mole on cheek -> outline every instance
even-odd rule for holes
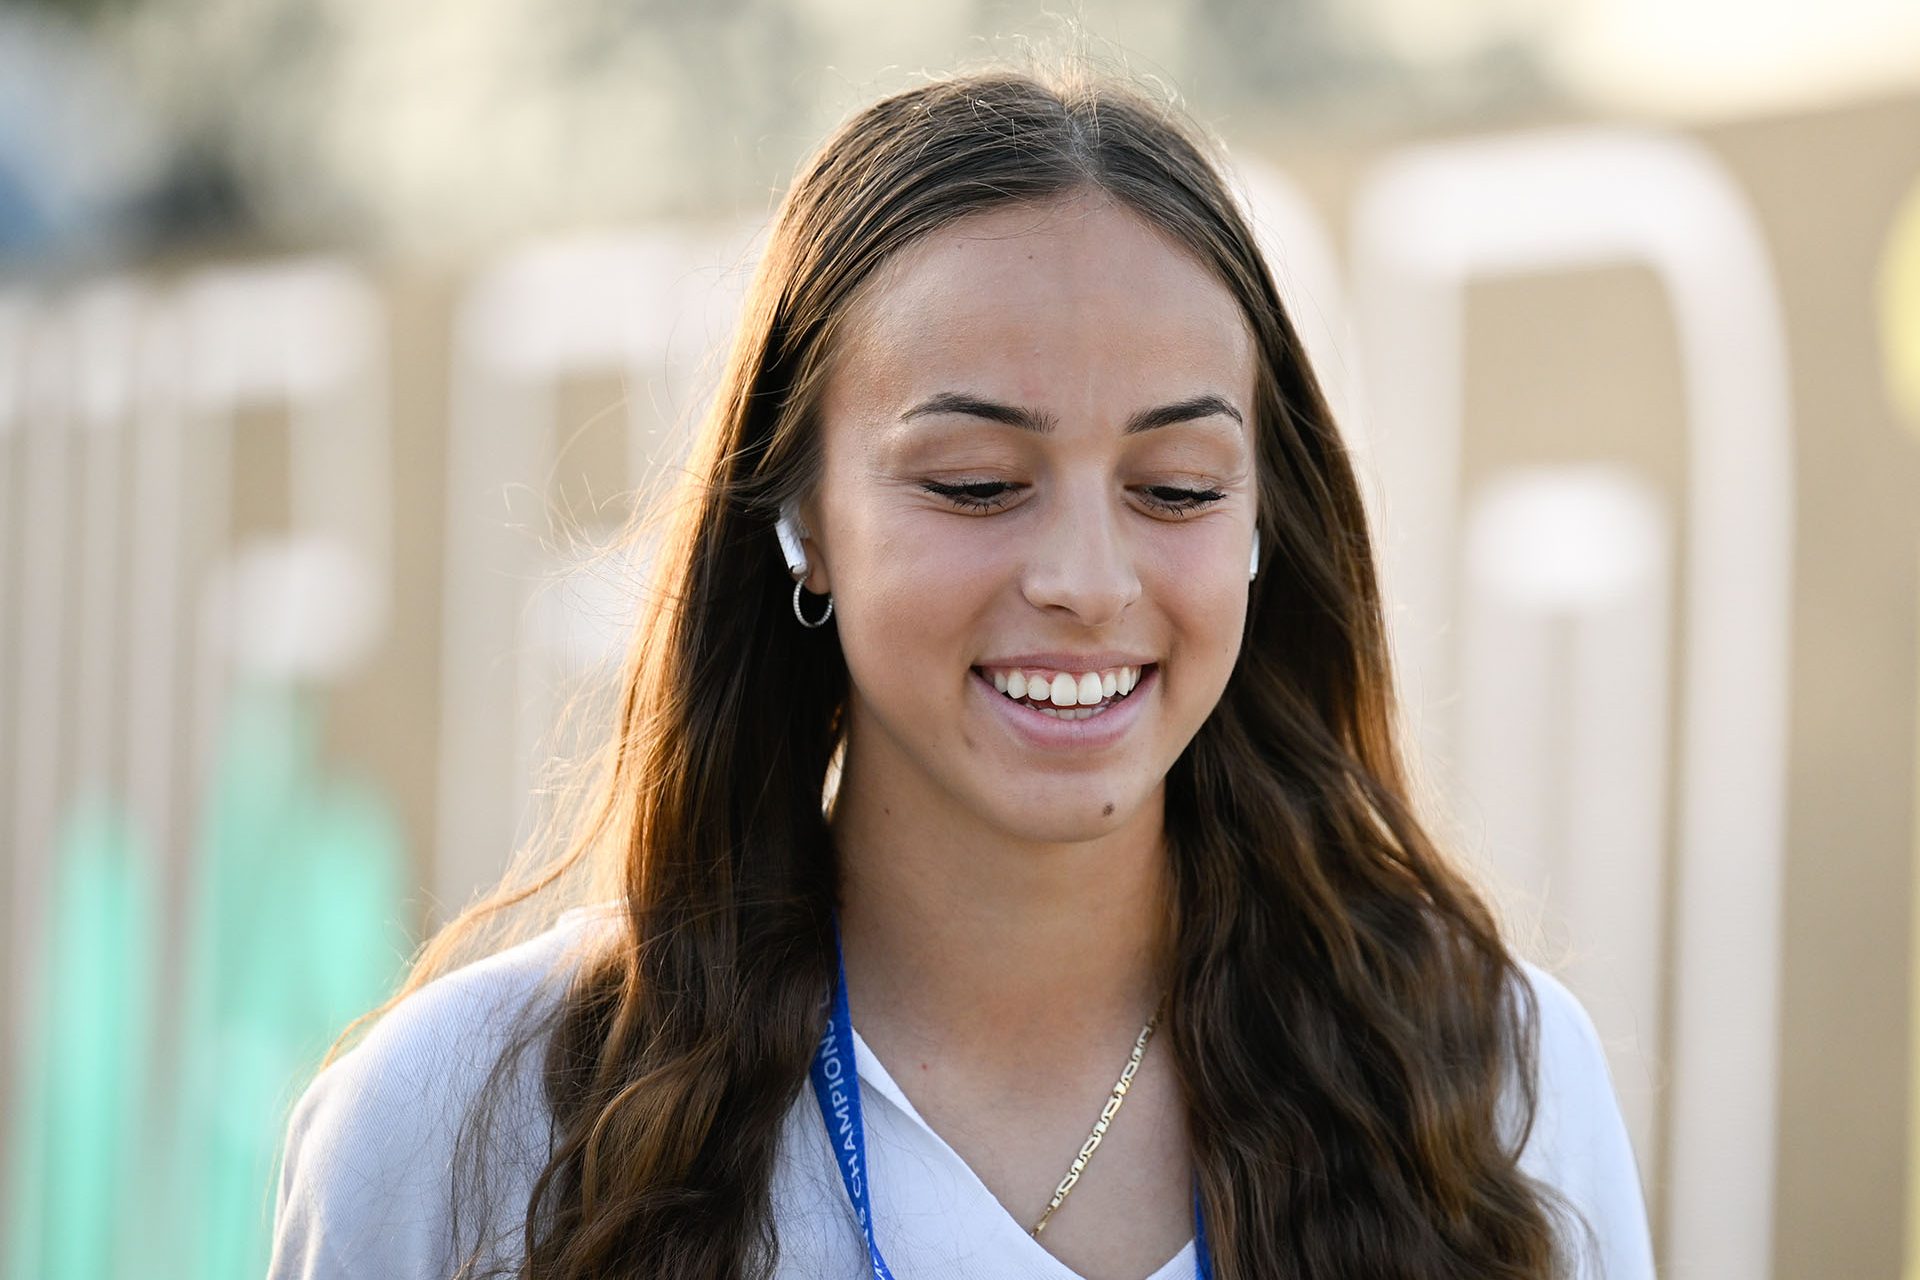
[[[1104,816],[1111,816],[1115,810],[1115,806],[1111,801],[1104,805],[1102,812]]]
[[[976,750],[976,743],[967,735],[964,732],[962,736],[964,746],[969,750]]]

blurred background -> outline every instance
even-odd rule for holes
[[[538,822],[558,711],[618,656],[643,566],[601,554],[641,489],[680,459],[769,216],[800,159],[845,114],[930,70],[1069,49],[1173,91],[1221,140],[1336,407],[1368,470],[1411,729],[1429,769],[1435,826],[1496,887],[1521,949],[1565,977],[1601,1030],[1642,1170],[1662,1274],[1672,1280],[1919,1276],[1915,918],[1920,803],[1920,5],[1883,0],[1086,0],[1070,12],[985,0],[625,0],[66,0],[0,6],[0,1047],[0,1269],[21,1280],[260,1275],[285,1111],[332,1037],[393,987],[415,942],[501,871]]]

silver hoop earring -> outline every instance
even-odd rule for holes
[[[817,621],[809,621],[801,612],[801,595],[804,583],[795,581],[792,602],[795,617],[803,626],[812,629],[822,626],[831,618],[833,611],[833,602],[831,592],[827,593],[827,608]]]

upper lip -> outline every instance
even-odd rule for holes
[[[1089,672],[1124,666],[1143,667],[1157,660],[1139,655],[1113,651],[1083,654],[1072,654],[1060,652],[1027,653],[1005,657],[981,660],[976,666],[990,669],[1037,668],[1054,671],[1073,672]]]

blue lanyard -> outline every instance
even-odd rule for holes
[[[837,955],[838,976],[832,999],[831,1016],[810,1069],[811,1083],[848,1197],[865,1241],[873,1280],[895,1280],[878,1247],[874,1231],[859,1083],[857,1077],[843,956]],[[1197,1185],[1193,1201],[1197,1280],[1213,1280]]]

